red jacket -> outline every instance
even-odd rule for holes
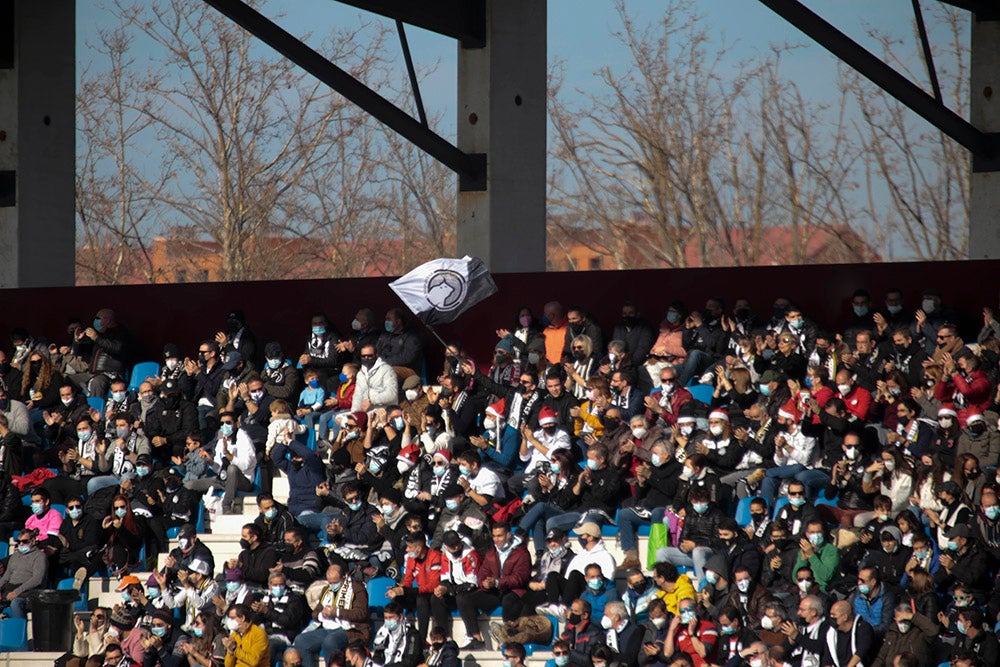
[[[499,555],[495,547],[488,550],[483,559],[479,574],[479,584],[481,590],[488,590],[483,588],[483,582],[488,578],[498,579],[497,591],[502,592],[513,592],[520,596],[526,592],[531,573],[531,560],[528,550],[523,544],[511,551],[504,564],[502,572],[500,568]]]
[[[356,387],[356,380],[351,380],[340,385],[337,394],[338,403],[335,409],[338,410],[350,410],[352,405],[354,392]]]
[[[848,396],[842,397],[846,405],[846,409],[848,413],[853,415],[863,422],[868,421],[873,400],[870,392],[862,387],[856,385]]]
[[[977,369],[966,379],[961,373],[955,372],[948,378],[942,378],[935,387],[935,398],[943,402],[954,402],[958,395],[961,395],[967,409],[973,409],[981,413],[988,409],[991,404],[991,394],[989,381],[982,370]]]
[[[408,555],[405,560],[404,568],[405,574],[401,585],[404,589],[411,587],[415,577],[420,593],[432,593],[440,582],[442,566],[445,559],[439,550],[430,548],[423,560],[419,561]]]
[[[676,424],[680,407],[685,404],[693,400],[693,396],[686,388],[680,387],[675,387],[670,397],[669,409],[663,408],[658,415],[647,409],[646,414],[647,418],[654,423],[657,417],[661,417],[664,422],[672,426]],[[658,389],[650,395],[658,404],[662,397],[662,390]]]

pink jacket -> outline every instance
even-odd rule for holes
[[[45,539],[46,536],[54,536],[59,534],[61,525],[63,518],[58,512],[50,508],[49,511],[40,517],[33,515],[28,518],[25,523],[25,529],[37,529],[39,534],[39,539]]]

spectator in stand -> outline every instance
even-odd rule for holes
[[[27,528],[18,535],[16,550],[11,556],[3,573],[0,577],[0,595],[3,599],[3,606],[7,608],[7,614],[14,618],[26,618],[27,608],[25,594],[41,587],[46,580],[48,569],[46,556],[37,543],[38,533],[35,529]],[[82,580],[74,586],[79,589]]]
[[[331,393],[324,402],[324,411],[318,421],[318,436],[319,442],[335,439],[339,431],[339,425],[338,418],[350,412],[353,401],[357,375],[361,367],[354,363],[346,363],[342,368],[339,378],[339,383],[335,392]],[[419,386],[419,378],[412,376],[406,381],[416,378],[410,385],[414,387]]]
[[[185,357],[184,364],[185,374],[181,378],[181,387],[187,398],[196,404],[199,421],[199,427],[207,437],[213,431],[216,421],[217,399],[225,374],[218,344],[212,340],[206,340],[200,344],[196,361]]]
[[[406,368],[418,375],[423,365],[422,343],[418,335],[412,331],[405,313],[402,309],[394,308],[386,312],[384,324],[385,331],[379,337],[376,349],[379,358],[389,366]]]
[[[341,352],[345,351],[342,347],[342,340],[340,334],[324,312],[315,312],[311,318],[311,330],[305,349],[298,359],[299,365],[305,370],[318,370],[324,382],[332,377],[336,370],[343,362]]]
[[[218,476],[193,480],[185,482],[185,488],[202,492],[212,489],[225,489],[222,501],[222,509],[224,513],[231,513],[233,501],[237,490],[248,491],[252,489],[257,467],[257,458],[253,443],[244,430],[236,428],[235,415],[230,412],[223,412],[219,417],[220,425],[214,458],[204,449],[199,450],[199,455],[208,462],[210,468]]]
[[[352,399],[351,412],[366,411],[376,407],[383,407],[398,403],[397,396],[398,381],[396,372],[391,365],[377,357],[375,345],[366,345],[360,348],[360,357],[361,369],[358,373],[356,380],[357,384]]]
[[[334,562],[327,570],[325,580],[316,581],[305,594],[313,607],[313,621],[296,638],[292,646],[301,654],[304,667],[315,667],[320,651],[326,656],[331,656],[334,652],[342,650],[352,641],[368,642],[371,635],[367,593],[364,585],[346,576],[343,565]]]

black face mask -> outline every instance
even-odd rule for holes
[[[30,369],[32,373],[39,373],[42,363],[41,361],[30,361]]]
[[[750,319],[751,315],[751,311],[749,308],[745,308],[741,307],[734,310],[734,315],[738,321],[744,321]]]
[[[544,429],[543,430],[546,435],[551,436],[555,434],[557,430],[557,426],[546,426],[542,428]]]
[[[574,350],[572,353],[573,358],[578,361],[583,361],[586,357],[586,353],[582,350]]]
[[[767,514],[759,513],[751,513],[751,517],[752,521],[756,523],[765,520]]]
[[[241,539],[239,542],[240,546],[243,550],[248,550],[252,547],[249,541],[245,539]]]
[[[986,425],[981,422],[976,422],[969,426],[969,430],[974,436],[978,437],[984,434],[986,430]]]
[[[242,325],[238,320],[234,319],[227,319],[226,324],[226,328],[228,333],[235,334],[241,329]]]
[[[604,421],[604,425],[606,430],[614,430],[618,428],[621,424],[621,420],[616,418],[606,418]]]
[[[632,589],[636,594],[641,595],[645,592],[648,586],[646,580],[632,585]]]
[[[579,614],[572,613],[568,615],[567,620],[569,624],[575,625],[580,623],[582,619]]]
[[[444,642],[432,642],[431,645],[434,650],[440,650],[444,647]]]
[[[966,479],[974,480],[978,478],[980,474],[980,470],[978,468],[965,473]]]
[[[291,461],[292,467],[296,470],[301,470],[304,464],[304,460],[293,460]]]
[[[900,416],[902,417],[898,417],[898,422],[901,426],[906,427],[910,422],[910,418],[907,416]]]
[[[627,327],[631,327],[635,325],[636,318],[633,316],[627,316],[622,318],[622,324]]]

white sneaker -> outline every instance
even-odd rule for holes
[[[526,494],[522,500],[522,504],[526,506],[531,504],[535,502],[535,497],[531,494]]]
[[[553,603],[536,606],[536,612],[541,615],[553,616],[562,621],[566,620],[566,608],[563,604]]]

